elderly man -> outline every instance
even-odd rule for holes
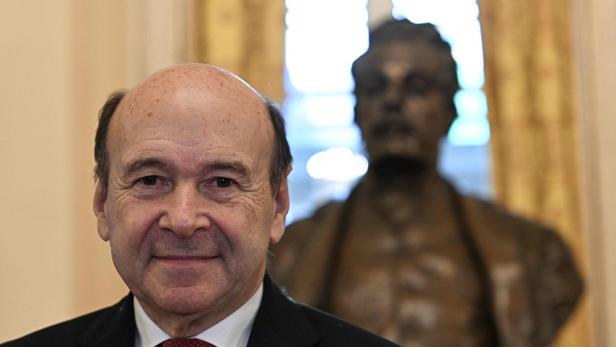
[[[283,295],[265,274],[268,247],[282,238],[289,204],[287,181],[291,159],[282,119],[276,108],[240,79],[228,72],[208,65],[188,64],[169,68],[156,73],[131,91],[112,95],[102,109],[97,132],[95,149],[97,185],[93,203],[100,237],[109,242],[115,267],[131,292],[116,305],[37,332],[9,343],[5,346],[215,346],[219,347],[278,346],[395,346],[390,342],[320,312],[292,302]]]
[[[491,204],[461,195],[437,173],[438,144],[441,137],[446,134],[456,114],[453,98],[458,88],[456,68],[449,45],[443,41],[433,25],[391,20],[372,30],[368,51],[356,60],[352,69],[356,84],[355,120],[361,131],[370,160],[369,172],[354,189],[346,202],[324,205],[311,217],[291,225],[281,243],[272,249],[271,275],[296,299],[321,308],[403,345],[411,347],[508,346],[546,346],[572,311],[581,291],[582,285],[570,253],[556,233],[544,227],[512,215]]]

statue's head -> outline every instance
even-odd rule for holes
[[[368,154],[372,162],[393,158],[414,162],[422,166],[435,166],[438,153],[438,145],[441,137],[446,134],[457,113],[453,98],[459,87],[456,72],[456,64],[452,56],[449,44],[443,40],[433,24],[416,24],[406,20],[388,20],[371,31],[369,49],[353,63],[352,71],[355,82],[355,121],[361,130]]]

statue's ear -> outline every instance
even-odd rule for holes
[[[355,124],[359,127],[361,127],[360,124],[360,117],[358,113],[358,108],[357,101],[354,106],[354,119],[353,119]]]
[[[442,117],[442,123],[439,130],[442,136],[446,136],[453,123],[457,116],[457,109],[454,101],[453,98],[449,101],[449,106],[446,113],[445,111]]]

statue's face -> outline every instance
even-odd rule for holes
[[[448,71],[444,54],[423,41],[406,42],[402,41],[395,41],[372,48],[358,64],[356,79],[356,122],[361,130],[368,154],[373,162],[386,157],[396,157],[416,161],[435,166],[440,138],[446,133],[454,116],[450,100],[443,86],[443,74]]]

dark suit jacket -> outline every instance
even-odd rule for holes
[[[267,275],[264,280],[263,300],[256,316],[247,347],[266,347],[289,346],[303,347],[316,346],[321,347],[332,346],[397,346],[392,343],[340,320],[327,314],[294,302],[287,298],[270,279]],[[134,347],[135,324],[132,295],[128,295],[115,305],[41,330],[1,345],[3,347],[50,346],[60,346],[64,347],[75,346],[92,347],[97,346]]]

